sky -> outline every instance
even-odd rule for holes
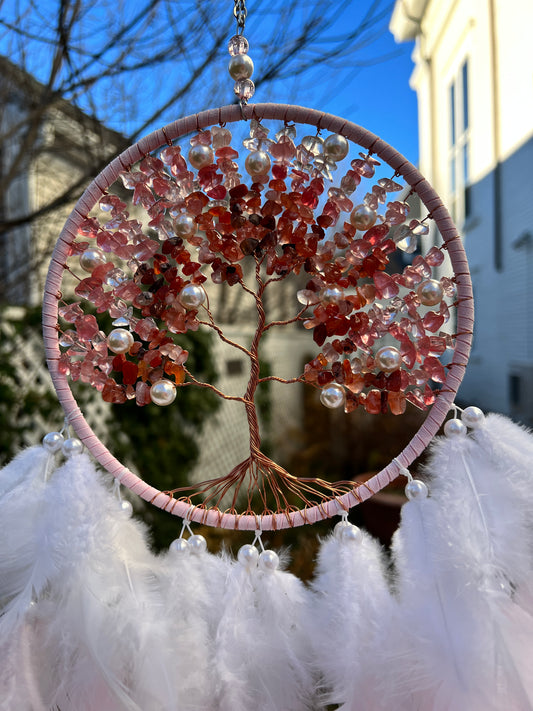
[[[339,82],[333,73],[326,71],[320,73],[317,81],[300,89],[297,82],[290,85],[289,92],[282,82],[278,82],[269,93],[269,100],[294,103],[324,110],[363,126],[386,141],[416,164],[418,157],[417,100],[415,91],[410,88],[409,81],[414,65],[411,58],[415,42],[397,44],[388,28],[394,2],[383,0],[380,5],[387,9],[387,20],[383,24],[383,32],[357,54],[362,65],[343,75],[343,81]],[[254,18],[254,2],[248,2],[249,12],[246,28],[252,51],[254,42],[268,24],[276,19],[260,13]],[[372,2],[368,0],[351,0],[348,13],[343,14],[339,24],[351,20],[355,25]],[[263,101],[260,88],[253,101]],[[339,27],[339,33],[347,28]]]
[[[290,67],[285,77],[258,89],[252,102],[274,101],[303,105],[340,116],[364,127],[378,135],[416,164],[418,153],[416,93],[408,86],[413,66],[411,59],[412,43],[397,45],[387,28],[394,3],[389,0],[335,0],[337,15],[332,10],[333,3],[324,5],[324,12],[338,19],[319,36],[319,44],[358,26],[368,10],[375,7],[384,14],[380,33],[371,32],[371,42],[362,37],[362,47],[352,56],[337,61],[337,67],[323,67],[319,63],[303,77],[291,76]],[[83,109],[98,116],[104,123],[126,135],[135,134],[134,128],[142,124],[142,95],[146,103],[164,101],[166,92],[176,91],[187,77],[187,58],[178,56],[157,69],[145,70],[144,77],[137,73],[133,82],[129,76],[104,82],[96,101],[86,101],[83,96],[75,98]],[[54,38],[59,0],[42,0],[37,4],[27,0],[4,0],[0,5],[0,51],[18,62],[19,57],[40,81],[45,81],[50,62],[50,46],[38,39]],[[198,5],[196,0],[162,0],[162,8],[173,16],[165,17],[163,11],[153,23],[146,22],[141,32],[141,44],[157,41],[157,32],[178,30],[197,16],[199,6],[212,16],[219,29],[233,22],[231,0],[208,0]],[[288,42],[295,27],[280,28],[280,15],[287,0],[247,0],[248,15],[245,34],[250,43],[250,54],[256,63],[256,75],[261,72],[261,57],[270,36],[277,34]],[[82,5],[86,14],[82,32],[75,42],[87,49],[92,38],[94,46],[104,40],[118,14],[127,21],[143,5],[132,0],[102,0]],[[214,106],[233,101],[232,82],[226,72],[228,55],[225,49],[212,60],[211,80],[223,89],[217,98],[208,96],[206,101],[215,100]],[[304,23],[317,4],[302,2],[295,5],[295,22]],[[181,114],[170,111],[162,115],[160,121],[144,130],[145,134],[177,118]],[[197,106],[194,100],[178,110],[190,113],[207,107],[205,96]],[[113,102],[126,101],[129,110],[114,113],[108,109]],[[27,34],[23,38],[12,29],[21,25]],[[209,26],[199,18],[201,34]],[[105,103],[108,107],[106,114],[97,112]],[[158,79],[165,72],[165,82]],[[200,46],[197,54],[202,57]]]
[[[328,98],[326,103],[328,112],[341,115],[375,133],[403,154],[415,165],[418,160],[417,93],[409,87],[409,79],[413,70],[411,55],[414,43],[396,44],[391,34],[388,32],[371,47],[376,56],[398,52],[398,56],[367,67],[356,73],[350,85],[343,91],[336,92],[334,97]]]

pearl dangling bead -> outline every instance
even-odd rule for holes
[[[213,163],[213,150],[208,146],[199,143],[198,145],[192,146],[189,152],[188,157],[189,162],[192,167],[198,170]]]
[[[428,489],[425,483],[419,480],[414,479],[408,483],[405,488],[405,493],[406,497],[410,500],[415,500],[427,498],[428,494]]]
[[[246,54],[238,54],[233,56],[232,56],[228,64],[228,70],[232,79],[237,80],[250,78],[253,74],[254,66],[252,59]]]
[[[134,342],[134,338],[130,331],[122,328],[117,328],[112,330],[107,337],[107,345],[111,351],[117,354],[123,354],[128,352]]]
[[[345,519],[343,519],[336,524],[333,532],[336,539],[340,540],[342,539],[343,531],[352,525]]]
[[[465,425],[462,421],[456,418],[454,418],[447,421],[444,425],[444,432],[446,436],[450,438],[454,437],[458,437],[466,435],[467,429]]]
[[[181,237],[187,237],[193,235],[196,231],[196,224],[194,219],[190,214],[182,213],[175,219],[174,224],[175,230],[177,234]]]
[[[207,295],[204,288],[202,286],[195,284],[188,284],[179,292],[178,299],[182,306],[189,310],[197,308],[203,304],[206,299]]]
[[[335,162],[341,161],[343,159],[348,155],[349,149],[349,144],[346,138],[338,134],[332,134],[325,139],[323,145],[323,149],[326,156]]]
[[[483,425],[485,420],[485,416],[483,412],[480,408],[473,406],[469,406],[462,412],[461,417],[461,421],[468,427],[472,429],[478,429]]]
[[[82,453],[84,448],[83,443],[79,439],[75,438],[68,438],[62,443],[61,448],[63,455],[68,458]]]
[[[43,437],[42,442],[43,447],[52,453],[57,453],[61,449],[64,442],[64,438],[62,434],[58,432],[49,432]]]
[[[254,568],[258,565],[259,554],[257,549],[254,545],[246,544],[239,549],[238,554],[238,560],[240,564],[244,567],[249,570]]]
[[[350,215],[350,223],[358,230],[367,230],[375,224],[377,217],[377,213],[368,206],[363,204],[354,208]]]
[[[83,270],[90,273],[98,266],[107,262],[104,252],[100,249],[95,247],[87,249],[80,255],[79,260],[80,265]]]
[[[279,566],[279,557],[274,551],[270,550],[265,550],[260,553],[259,558],[258,564],[260,569],[266,572],[272,572],[276,570]]]
[[[124,516],[131,517],[133,513],[133,507],[130,501],[126,500],[121,500],[120,503],[120,511],[126,515]]]
[[[384,346],[377,351],[375,355],[375,363],[378,368],[385,373],[391,373],[397,370],[400,366],[402,361],[400,351],[396,348],[392,346]]]
[[[207,547],[207,542],[204,536],[199,534],[195,534],[190,536],[188,540],[188,544],[190,549],[193,554],[198,555],[206,551]]]
[[[341,531],[340,537],[343,542],[352,543],[361,543],[363,536],[363,534],[360,528],[352,524],[348,524],[348,526],[344,527]]]
[[[264,151],[258,150],[250,153],[245,160],[245,168],[249,175],[253,177],[257,175],[267,174],[270,170],[271,166],[271,161],[269,155]]]
[[[331,409],[339,408],[344,405],[345,399],[345,391],[341,386],[334,384],[323,387],[320,396],[320,400],[323,405]]]
[[[429,279],[419,284],[416,290],[417,295],[421,303],[426,306],[433,306],[439,304],[443,298],[443,289],[439,282],[433,279]]]
[[[151,400],[157,405],[162,406],[170,405],[175,399],[177,394],[176,387],[172,381],[166,379],[162,379],[153,384],[150,389]]]
[[[182,555],[189,552],[189,545],[187,540],[183,538],[179,538],[172,541],[169,547],[170,551],[174,553]]]

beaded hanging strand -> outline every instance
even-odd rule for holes
[[[247,40],[243,35],[245,27],[245,22],[247,15],[245,0],[234,0],[234,10],[233,12],[237,22],[237,34],[230,39],[228,45],[228,49],[231,56],[228,66],[228,70],[231,77],[235,80],[234,91],[242,108],[255,93],[255,87],[254,82],[249,78],[253,75],[254,66],[253,62],[248,54],[249,44]]]

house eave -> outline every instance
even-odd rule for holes
[[[396,0],[389,25],[389,28],[394,37],[395,41],[399,43],[415,39],[420,33],[420,28],[421,22],[426,10],[429,0]]]

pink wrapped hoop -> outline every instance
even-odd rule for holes
[[[62,231],[54,250],[45,286],[43,309],[43,331],[48,365],[59,400],[69,421],[87,448],[100,463],[123,484],[147,501],[178,516],[213,526],[246,530],[270,530],[302,525],[336,515],[340,510],[350,508],[384,487],[398,475],[401,467],[408,467],[430,442],[445,419],[462,379],[470,351],[473,323],[472,287],[465,253],[451,217],[432,187],[411,163],[381,139],[368,131],[344,119],[307,108],[276,104],[257,104],[244,107],[234,105],[206,111],[178,120],[140,140],[112,161],[95,179],[80,198]],[[449,255],[455,275],[458,295],[456,348],[443,388],[421,427],[404,450],[386,467],[361,487],[318,505],[301,510],[260,516],[231,514],[192,506],[184,501],[179,501],[149,485],[121,464],[98,439],[86,421],[72,394],[65,375],[59,372],[57,365],[60,354],[57,329],[58,315],[58,297],[65,263],[79,227],[92,208],[123,171],[156,149],[188,133],[210,126],[242,120],[244,113],[245,118],[270,119],[306,124],[340,134],[379,157],[395,170],[416,192],[436,223]]]

